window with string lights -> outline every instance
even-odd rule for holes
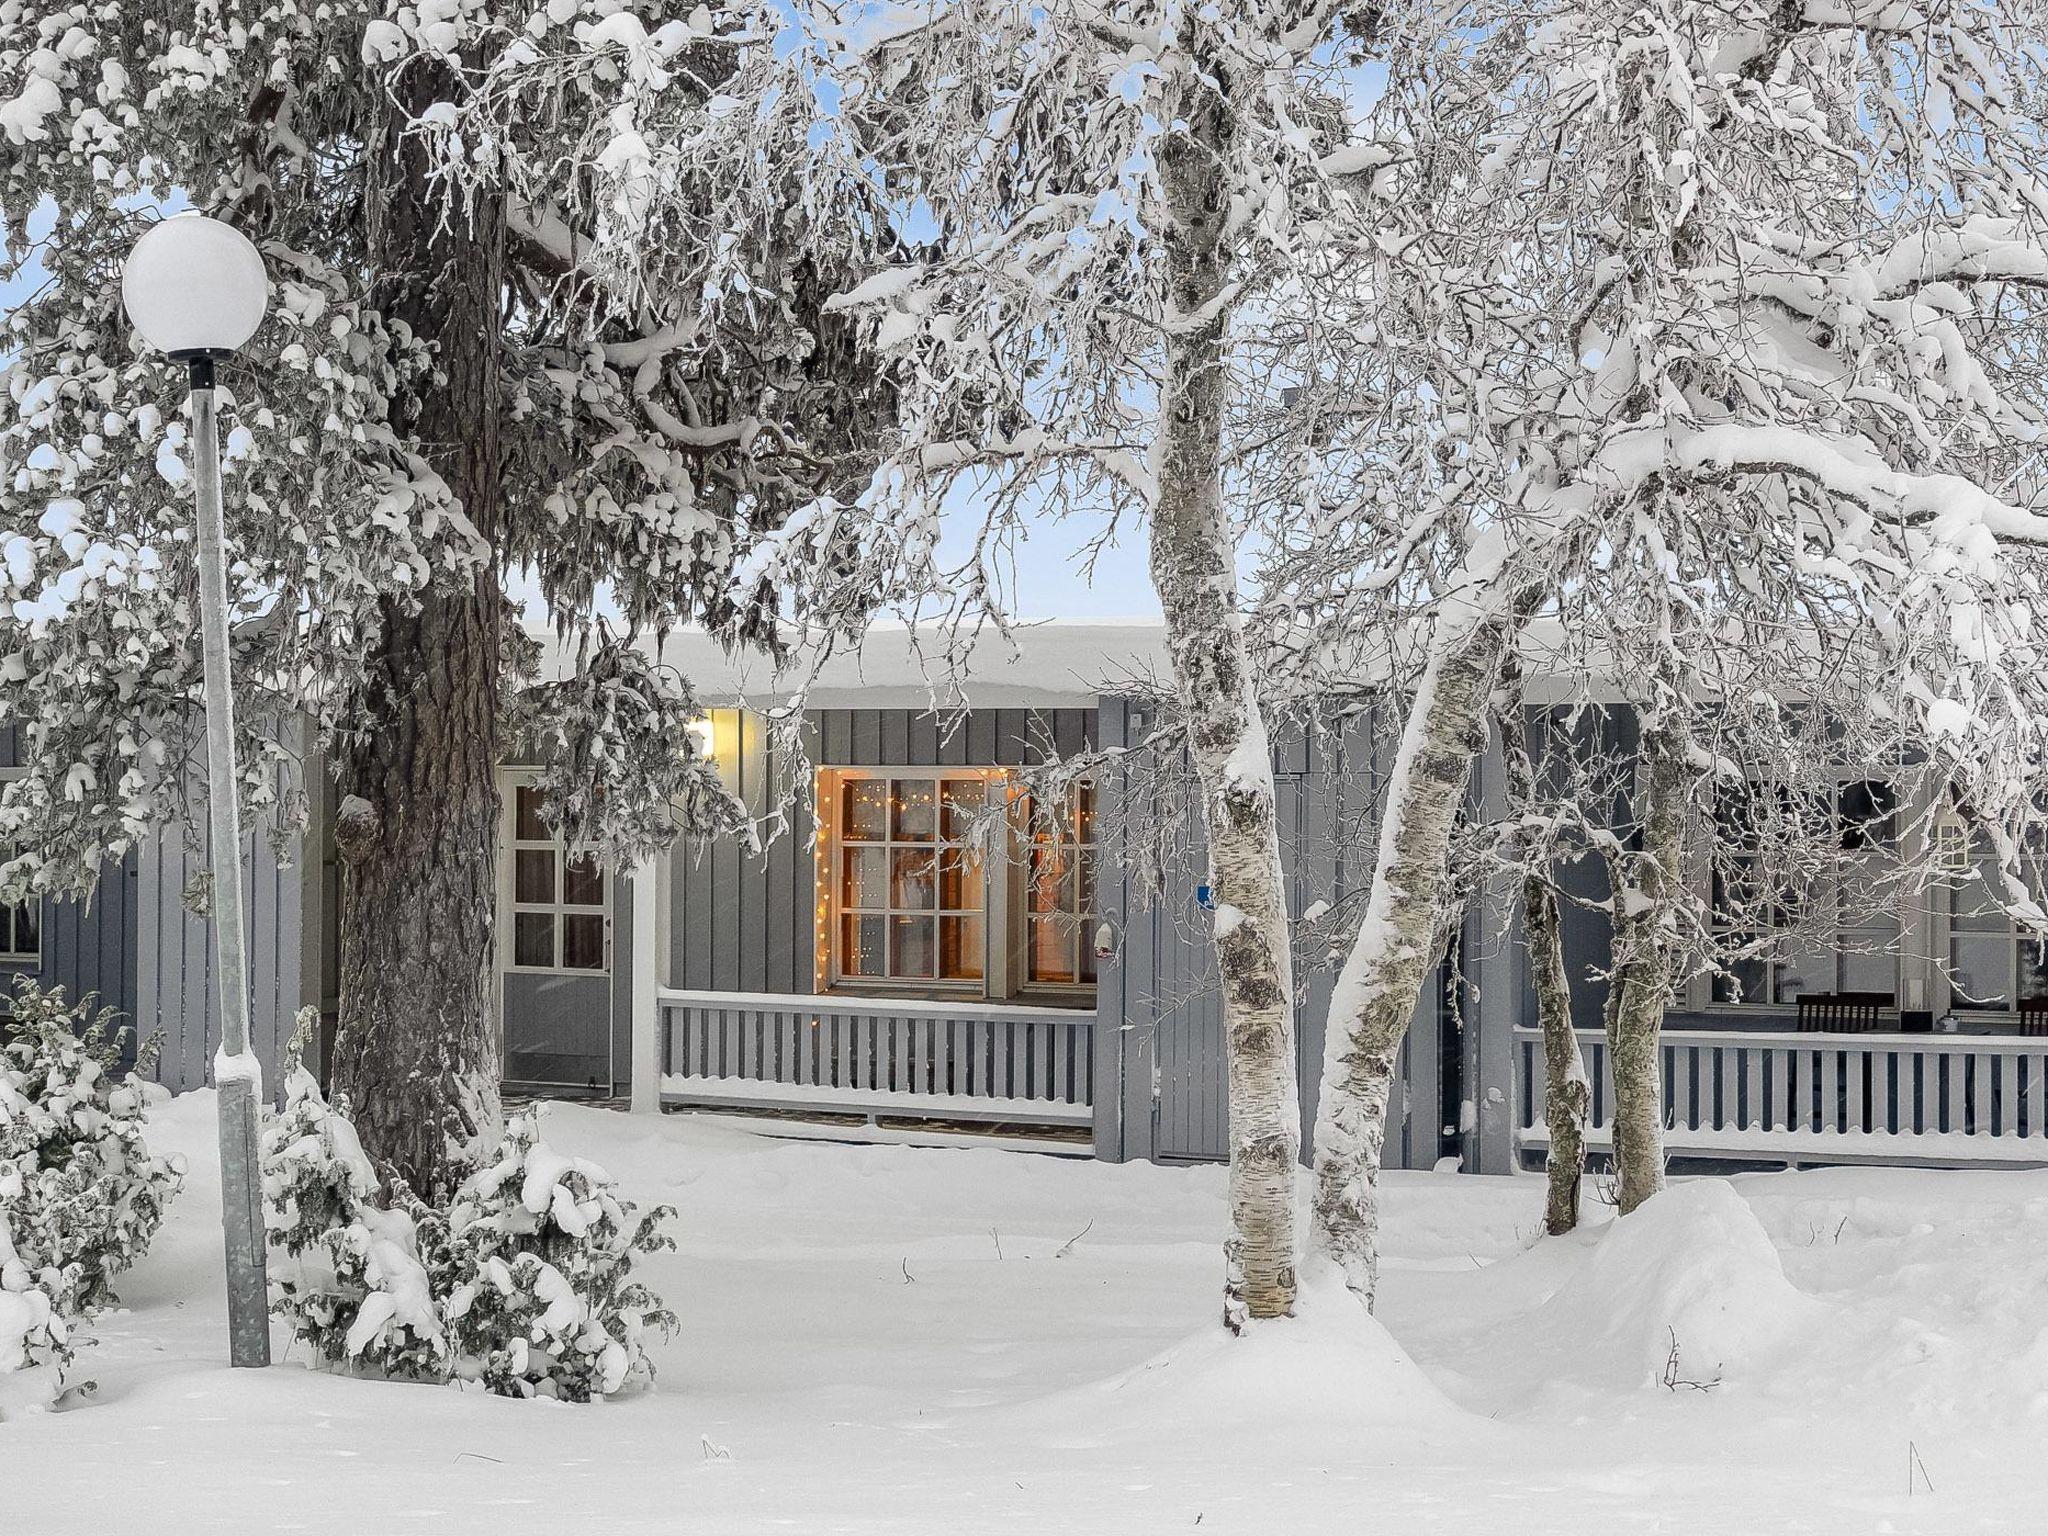
[[[1031,993],[1092,992],[1096,968],[1090,933],[1095,901],[1095,804],[1092,785],[1074,785],[1058,806],[1039,806],[1003,769],[840,769],[822,769],[818,775],[817,903],[817,971],[820,986],[925,991],[943,995],[1005,997]]]

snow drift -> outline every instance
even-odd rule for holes
[[[1339,1271],[1303,1277],[1293,1318],[1252,1323],[1243,1336],[1231,1336],[1219,1322],[1185,1338],[1140,1364],[1092,1384],[1060,1392],[1019,1408],[1022,1416],[1045,1416],[1084,1440],[1155,1439],[1163,1426],[1184,1441],[1230,1443],[1264,1425],[1295,1441],[1322,1433],[1354,1445],[1362,1434],[1378,1440],[1394,1435],[1437,1441],[1484,1432],[1485,1422],[1453,1404],[1346,1287]]]
[[[1724,1180],[1700,1180],[1667,1188],[1632,1214],[1601,1229],[1586,1258],[1528,1321],[1531,1336],[1549,1341],[1561,1377],[1611,1388],[1711,1386],[1738,1382],[1770,1362],[1797,1328],[1817,1316],[1819,1305],[1789,1282],[1773,1244],[1747,1202]]]

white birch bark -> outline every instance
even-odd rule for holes
[[[1665,1186],[1660,1034],[1676,977],[1678,907],[1684,896],[1683,854],[1689,792],[1695,775],[1682,725],[1668,712],[1644,719],[1638,787],[1643,848],[1629,859],[1632,875],[1615,879],[1614,957],[1605,1019],[1614,1092],[1613,1147],[1619,1211],[1628,1215]]]
[[[1156,460],[1158,491],[1151,524],[1151,566],[1164,614],[1175,687],[1203,797],[1228,1073],[1230,1235],[1226,1244],[1225,1323],[1236,1330],[1249,1318],[1283,1317],[1292,1311],[1296,1284],[1294,1172],[1299,1158],[1299,1113],[1294,1051],[1290,949],[1268,740],[1252,678],[1238,606],[1235,543],[1224,515],[1221,469],[1225,377],[1223,352],[1229,253],[1222,236],[1229,200],[1219,166],[1229,163],[1235,129],[1215,90],[1190,82],[1178,93],[1186,131],[1170,135],[1159,159],[1166,210],[1160,231],[1167,269],[1168,317]]]
[[[1544,1116],[1547,1132],[1545,1233],[1557,1236],[1575,1229],[1579,1221],[1585,1162],[1585,1131],[1592,1089],[1572,1020],[1569,976],[1565,962],[1559,901],[1547,873],[1548,856],[1539,836],[1524,826],[1517,839],[1523,867],[1522,894],[1524,938],[1542,1038],[1545,1082]],[[1529,816],[1534,808],[1537,788],[1518,659],[1510,652],[1503,664],[1504,700],[1501,729],[1513,814]]]
[[[1333,990],[1327,1025],[1325,1064],[1315,1132],[1312,1254],[1341,1268],[1348,1286],[1370,1308],[1376,1289],[1377,1182],[1398,1052],[1424,982],[1441,952],[1440,916],[1451,882],[1450,842],[1465,799],[1473,759],[1483,747],[1492,691],[1517,628],[1513,603],[1441,628],[1406,722],[1389,788],[1367,911]]]

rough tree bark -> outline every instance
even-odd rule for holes
[[[1684,838],[1691,787],[1696,776],[1683,726],[1667,713],[1645,713],[1637,788],[1642,847],[1615,870],[1614,954],[1605,1021],[1614,1094],[1613,1147],[1619,1212],[1628,1215],[1665,1186],[1660,1034],[1675,980],[1678,911],[1684,893]]]
[[[1519,632],[1516,603],[1441,628],[1407,718],[1388,790],[1368,907],[1333,990],[1328,1017],[1325,1064],[1314,1139],[1313,1253],[1341,1267],[1348,1287],[1370,1307],[1376,1291],[1377,1182],[1398,1052],[1426,977],[1438,960],[1445,937],[1439,922],[1451,882],[1450,841],[1467,792],[1472,762],[1484,745],[1485,727],[1504,654]]]
[[[1544,1229],[1551,1236],[1569,1232],[1578,1225],[1585,1164],[1585,1131],[1590,1105],[1590,1082],[1572,1020],[1570,984],[1563,950],[1561,917],[1556,891],[1548,877],[1546,840],[1541,832],[1524,824],[1518,833],[1519,853],[1523,863],[1522,900],[1525,942],[1543,1042],[1545,1077],[1545,1119],[1549,1140],[1546,1164],[1547,1190]],[[1511,650],[1503,661],[1501,731],[1512,805],[1526,818],[1533,811],[1537,786],[1528,732],[1520,662]]]
[[[463,1147],[497,1127],[499,1065],[493,1003],[498,798],[495,786],[504,605],[496,570],[487,563],[461,588],[430,591],[416,610],[385,603],[363,729],[337,764],[343,803],[335,834],[342,859],[340,1013],[333,1081],[350,1098],[365,1150],[381,1167],[430,1199],[448,1194]],[[503,203],[480,194],[469,209],[451,208],[428,178],[424,151],[402,128],[454,84],[442,67],[418,65],[404,75],[398,101],[387,106],[364,207],[377,271],[389,274],[382,310],[436,348],[437,377],[411,404],[407,422],[483,539],[495,548],[500,526],[499,370],[504,238]]]
[[[1161,229],[1169,309],[1161,383],[1157,498],[1151,523],[1151,568],[1164,615],[1176,691],[1203,799],[1228,1066],[1230,1236],[1226,1245],[1225,1322],[1236,1330],[1248,1319],[1289,1315],[1297,1288],[1293,1174],[1299,1157],[1299,1115],[1294,1056],[1291,960],[1268,739],[1252,680],[1238,607],[1234,542],[1224,518],[1221,477],[1226,288],[1230,253],[1222,236],[1229,203],[1222,167],[1230,162],[1234,128],[1218,87],[1197,81],[1185,65],[1178,112],[1186,128],[1168,136],[1159,163],[1166,208]]]

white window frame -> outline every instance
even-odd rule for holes
[[[2048,948],[2048,941],[2025,932],[2006,914],[2002,927],[1964,928],[1958,927],[1958,905],[1964,893],[1977,887],[1989,851],[1974,842],[1968,843],[1969,863],[1959,876],[1945,881],[1945,898],[1940,905],[1944,918],[1941,950],[1948,1011],[1968,1014],[1977,1019],[2016,1019],[2023,999],[2021,957],[2027,944]],[[1957,984],[1956,949],[1959,941],[2002,944],[2004,958],[2003,973],[2009,996],[1998,1004],[1972,1001]]]
[[[1029,979],[1028,930],[1029,831],[1021,813],[1022,790],[1010,768],[922,764],[887,766],[830,764],[818,767],[813,786],[818,832],[813,862],[817,920],[814,967],[818,990],[1015,999],[1032,996],[1063,1000],[1094,997],[1098,985],[1094,978],[1066,982],[1040,982]],[[938,971],[942,949],[938,924],[942,916],[970,915],[973,909],[932,908],[847,907],[842,900],[848,847],[888,849],[892,873],[895,848],[931,848],[935,859],[948,844],[943,837],[942,785],[946,780],[977,779],[985,785],[991,808],[1010,807],[995,837],[998,846],[984,858],[982,872],[983,964],[979,979],[850,974],[845,967],[844,919],[848,914],[932,916],[934,971]],[[876,780],[922,780],[934,786],[934,840],[929,844],[896,841],[892,834],[886,841],[849,843],[843,836],[842,794],[846,783]],[[1076,974],[1092,943],[1092,914],[1083,914],[1076,923]],[[1095,828],[1100,829],[1099,799],[1095,800]],[[1074,879],[1078,901],[1079,868]]]
[[[1854,873],[1854,852],[1844,847],[1838,867],[1830,877],[1835,886],[1820,898],[1834,904],[1836,921],[1827,931],[1828,956],[1834,973],[1828,984],[1811,987],[1811,992],[1864,991],[1889,992],[1893,1011],[1908,1006],[1904,996],[1907,979],[1905,913],[1895,912],[1892,926],[1840,921],[1841,881]],[[1758,957],[1749,963],[1762,966],[1768,995],[1759,999],[1745,994],[1739,1001],[1722,996],[1723,976],[1707,977],[1706,1006],[1715,1011],[1782,1013],[1797,1006],[1796,995],[1781,1002],[1777,996],[1786,959]],[[1896,786],[1879,771],[1866,767],[1842,767],[1831,777],[1832,813],[1840,816],[1842,792],[1850,786],[1878,782],[1893,791],[1890,835],[1885,847],[1894,862],[1900,857],[1901,828],[1908,809],[1896,792]],[[1847,975],[1850,961],[1874,959],[1882,951],[1871,946],[1886,939],[1892,944],[1890,986],[1852,985]],[[1707,870],[1709,913],[1716,939],[1751,931],[1725,923],[1715,906],[1712,887],[1713,859]],[[1711,812],[1704,816],[1706,837],[1718,837],[1718,819]],[[1864,936],[1864,948],[1843,943],[1844,936]]]
[[[569,865],[576,860],[558,832],[545,837],[520,837],[518,810],[520,793],[537,790],[529,775],[509,775],[502,785],[500,886],[501,935],[500,968],[508,973],[608,979],[614,962],[611,902],[617,871],[602,860],[596,860],[602,887],[598,903],[569,902],[566,898]],[[598,967],[571,967],[560,964],[564,951],[567,918],[593,916],[601,917],[602,959]],[[543,966],[518,962],[517,929],[520,914],[545,913],[551,915],[554,964]],[[553,898],[544,903],[519,898],[517,869],[520,851],[545,851],[553,853]],[[592,851],[584,848],[575,856],[596,859]]]
[[[25,903],[0,907],[0,965],[17,972],[32,971],[39,973],[43,966],[43,943],[48,917],[45,901],[33,893]],[[22,917],[33,913],[36,946],[32,949],[22,949],[17,945]],[[26,769],[0,767],[0,784],[24,778]]]

